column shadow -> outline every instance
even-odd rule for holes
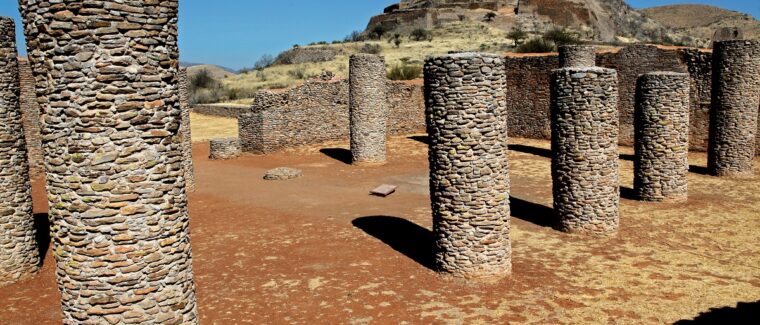
[[[417,141],[424,144],[430,144],[430,140],[429,136],[425,135],[418,135],[414,136],[410,136],[406,138]]]
[[[638,196],[635,191],[634,189],[628,187],[620,186],[620,190],[621,198],[623,198],[629,200],[635,200],[633,201],[639,200]]]
[[[431,270],[435,270],[435,242],[433,233],[429,230],[405,219],[389,216],[368,216],[358,218],[352,221],[353,226],[378,239],[392,248],[410,258],[421,265]]]
[[[620,160],[634,161],[635,157],[635,155],[631,154],[620,154],[619,157]]]
[[[711,175],[709,169],[706,167],[694,165],[690,165],[689,168],[689,172],[702,175]]]
[[[510,144],[507,149],[520,152],[539,156],[551,159],[552,157],[552,151],[549,149],[545,149],[531,146],[516,144]]]
[[[320,150],[320,154],[321,153],[344,164],[352,164],[352,155],[350,150],[342,148],[324,148]]]
[[[38,250],[40,258],[40,265],[43,265],[51,242],[49,217],[48,213],[38,213],[34,215],[34,226],[36,233],[36,241],[38,246]]]
[[[511,216],[534,224],[542,227],[555,228],[558,224],[553,208],[531,202],[512,196],[510,198],[510,204]]]
[[[737,307],[733,307],[713,308],[706,312],[701,313],[700,315],[691,320],[681,320],[673,324],[678,325],[685,325],[730,324],[760,324],[760,301],[749,303],[738,303]]]

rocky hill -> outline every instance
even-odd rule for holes
[[[488,22],[491,26],[507,31],[518,28],[533,34],[539,34],[554,28],[566,28],[575,31],[582,39],[605,42],[632,42],[677,43],[696,46],[708,46],[717,27],[735,27],[746,28],[751,31],[749,35],[753,35],[756,21],[749,16],[713,7],[686,5],[661,7],[638,11],[629,6],[624,0],[403,0],[385,9],[383,14],[373,17],[367,27],[368,33],[380,26],[384,29],[405,32],[420,28],[429,29],[452,23],[468,20]]]
[[[745,38],[755,39],[760,37],[760,22],[749,15],[712,6],[702,5],[670,5],[668,6],[654,7],[641,10],[644,15],[676,31],[694,36],[700,38],[711,39],[714,35],[715,31],[724,28],[738,28]]]

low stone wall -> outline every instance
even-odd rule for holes
[[[223,104],[197,104],[192,106],[191,112],[205,115],[221,117],[230,118],[237,118],[240,113],[250,107],[247,105]]]
[[[349,129],[348,84],[347,80],[333,80],[329,81],[311,80],[300,86],[292,88],[284,92],[262,91],[257,94],[251,107],[243,112],[239,118],[239,132],[243,151],[251,153],[266,153],[285,148],[317,143],[332,140],[349,139]],[[424,102],[422,85],[416,83],[387,81],[387,101],[390,117],[388,124],[388,135],[406,134],[425,131],[424,112]]]
[[[212,139],[209,143],[210,147],[210,151],[209,160],[218,160],[231,159],[235,158],[239,156],[241,152],[240,147],[240,142],[238,138],[225,138],[221,139]]]

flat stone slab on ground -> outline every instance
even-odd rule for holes
[[[382,197],[386,197],[392,194],[396,191],[398,187],[394,185],[392,185],[384,184],[374,189],[369,193],[372,195],[380,196]]]
[[[302,176],[302,171],[298,169],[291,168],[285,167],[280,167],[268,171],[265,173],[264,178],[266,180],[288,180],[298,178]]]

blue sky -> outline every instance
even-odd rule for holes
[[[181,57],[183,61],[216,64],[236,69],[252,65],[263,54],[276,54],[297,44],[304,44],[316,41],[342,39],[352,31],[364,29],[370,17],[381,12],[383,8],[399,0],[181,0],[180,9],[180,37]],[[637,8],[641,8],[676,3],[703,3],[752,14],[756,17],[760,17],[760,0],[628,0],[628,3]],[[16,0],[0,0],[0,16],[12,16],[17,22],[17,37],[22,40]],[[26,53],[22,45],[19,52]]]

